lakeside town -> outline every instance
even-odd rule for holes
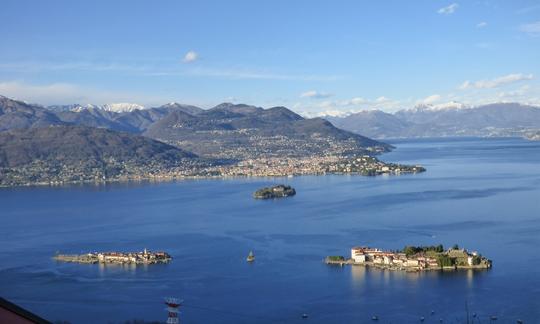
[[[355,174],[369,176],[388,174],[420,173],[425,171],[424,167],[417,165],[405,165],[390,163],[386,163],[372,156],[368,155],[356,156],[352,157],[331,155],[324,155],[299,158],[270,158],[250,159],[242,161],[235,165],[214,167],[203,171],[211,175],[224,176],[246,176],[259,177],[313,175],[336,174]]]
[[[111,161],[108,162],[115,167],[108,167],[119,171],[112,174],[108,169],[96,168],[90,169],[77,165],[57,167],[35,161],[28,165],[14,169],[3,169],[0,187],[38,185],[61,185],[71,183],[97,183],[127,181],[141,181],[145,180],[158,181],[165,181],[179,179],[203,178],[246,177],[287,177],[307,175],[345,174],[369,176],[408,174],[426,172],[425,168],[419,165],[406,165],[384,162],[370,155],[353,156],[327,155],[319,156],[297,157],[276,157],[243,160],[235,163],[184,162],[179,166],[163,166],[151,163],[144,166]]]
[[[325,258],[325,263],[332,265],[352,265],[371,266],[382,269],[408,271],[412,272],[430,270],[449,270],[472,269],[488,269],[492,267],[492,261],[475,251],[469,251],[456,245],[446,250],[442,245],[435,246],[426,246],[422,247],[408,246],[400,251],[385,251],[377,248],[365,247],[352,247],[350,259],[343,256],[329,256]]]
[[[137,252],[95,252],[77,255],[78,254],[56,254],[53,259],[64,262],[85,263],[93,264],[94,263],[104,263],[127,264],[147,264],[168,263],[173,259],[168,253],[160,251],[161,252],[152,252],[145,249],[143,251]]]

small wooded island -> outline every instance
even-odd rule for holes
[[[282,184],[270,187],[266,187],[258,190],[252,196],[257,199],[264,199],[283,198],[285,197],[294,196],[296,193],[295,189],[290,186]]]
[[[441,244],[436,246],[406,246],[402,251],[384,251],[376,248],[364,247],[353,247],[351,250],[351,257],[347,259],[343,256],[327,256],[324,262],[328,264],[344,265],[348,264],[353,265],[373,266],[382,269],[412,271],[439,270],[480,269],[490,269],[493,262],[475,251],[468,251],[455,245],[451,248],[445,250]]]

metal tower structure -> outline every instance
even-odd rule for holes
[[[176,298],[168,297],[169,298],[165,298],[165,303],[167,306],[166,310],[168,311],[168,317],[166,323],[169,324],[179,324],[179,309],[183,301]]]

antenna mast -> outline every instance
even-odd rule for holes
[[[176,298],[168,297],[169,298],[165,298],[165,303],[167,306],[166,310],[168,311],[168,317],[166,323],[169,324],[179,324],[179,309],[183,301]]]

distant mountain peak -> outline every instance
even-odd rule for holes
[[[429,104],[421,103],[416,105],[412,108],[407,110],[412,112],[433,111],[448,110],[452,110],[467,109],[472,107],[456,101],[449,101],[451,102],[436,104]]]
[[[109,104],[106,104],[102,106],[101,105],[101,109],[108,111],[115,112],[130,112],[136,110],[140,110],[145,109],[145,107],[141,105],[134,103],[113,103]]]
[[[170,108],[181,107],[188,106],[190,105],[183,104],[176,102],[172,101],[174,102],[170,102],[161,106],[161,107],[166,108]]]
[[[245,104],[235,104],[228,102],[224,102],[210,109],[212,111],[225,111],[233,113],[247,114],[252,113],[263,110],[262,108]]]

